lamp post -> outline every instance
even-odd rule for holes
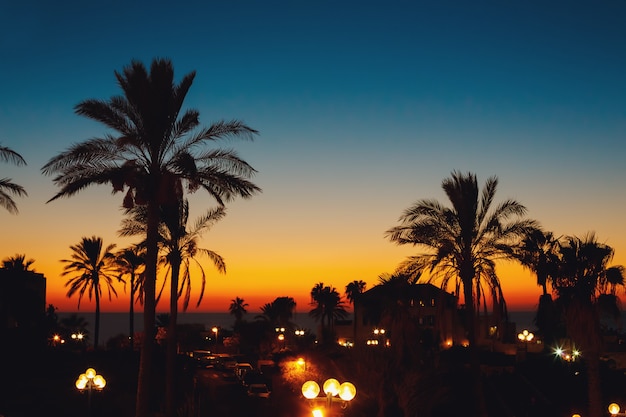
[[[218,342],[218,332],[219,330],[217,326],[215,326],[211,329],[214,334],[215,338],[215,352],[217,352]]]
[[[527,354],[528,350],[528,343],[530,343],[534,338],[534,334],[525,329],[517,335],[519,341],[522,343],[523,347],[523,359],[526,359]]]
[[[348,382],[339,383],[339,381],[334,378],[328,378],[323,384],[322,388],[326,396],[327,397],[318,397],[321,390],[319,385],[317,382],[310,380],[305,382],[302,386],[301,390],[304,397],[313,403],[320,400],[320,399],[325,400],[325,407],[327,411],[330,411],[333,401],[338,401],[337,395],[341,401],[341,408],[345,409],[356,394],[356,388],[352,383]],[[313,413],[314,417],[321,415],[321,410],[318,408],[314,408]]]
[[[76,388],[81,392],[87,391],[88,395],[88,416],[92,415],[91,414],[91,397],[93,389],[100,391],[106,386],[106,381],[102,375],[97,374],[94,368],[88,368],[82,375],[81,373],[75,383]]]

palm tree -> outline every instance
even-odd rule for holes
[[[130,351],[134,350],[134,303],[143,299],[135,295],[141,287],[143,280],[143,275],[145,268],[145,261],[144,250],[137,245],[132,246],[124,249],[116,254],[116,264],[120,279],[128,274],[130,306],[129,304],[129,331]]]
[[[62,276],[72,275],[65,285],[69,289],[66,296],[70,298],[78,292],[78,310],[83,296],[86,291],[90,299],[95,299],[95,314],[94,347],[98,349],[99,341],[100,315],[100,304],[103,284],[108,291],[109,301],[113,294],[118,295],[112,283],[115,278],[121,282],[121,278],[114,276],[115,268],[114,264],[115,256],[112,251],[115,247],[115,243],[103,248],[103,240],[99,237],[94,236],[90,238],[83,237],[77,245],[69,246],[72,251],[71,259],[65,259],[61,260],[65,265]]]
[[[556,273],[558,259],[559,239],[554,237],[551,232],[545,232],[538,228],[533,230],[526,236],[522,240],[520,245],[513,249],[515,256],[521,264],[535,274],[537,279],[537,285],[542,286],[542,295],[548,295],[547,286],[551,279]]]
[[[242,298],[237,297],[231,301],[229,308],[229,313],[235,316],[235,326],[242,321],[243,316],[247,313],[247,309],[245,308],[249,306]]]
[[[462,287],[468,319],[467,326],[472,370],[475,380],[477,415],[486,415],[480,379],[480,367],[476,343],[476,314],[479,310],[479,304],[485,293],[484,285],[488,285],[488,291],[497,296],[499,304],[504,302],[496,273],[495,260],[513,258],[511,248],[536,227],[535,221],[520,219],[526,212],[526,208],[515,200],[509,199],[493,207],[498,181],[496,177],[489,178],[480,192],[475,174],[462,174],[454,170],[449,178],[443,180],[442,187],[452,205],[449,209],[435,200],[420,200],[405,210],[400,219],[401,224],[388,230],[386,234],[391,241],[401,245],[410,244],[424,248],[425,252],[408,258],[399,268],[399,273],[418,277],[426,271],[429,275],[428,280],[441,279],[441,287],[445,289],[452,279],[457,290]]]
[[[311,304],[314,308],[309,311],[310,316],[321,322],[322,328],[322,338],[325,343],[330,342],[334,326],[334,321],[338,319],[344,319],[348,314],[344,306],[344,302],[336,288],[329,286],[324,286],[323,283],[318,283],[313,288],[311,292],[312,301]]]
[[[597,242],[595,234],[591,233],[583,237],[566,237],[560,251],[560,268],[552,284],[558,294],[557,303],[563,310],[567,332],[572,341],[582,350],[587,368],[589,416],[598,417],[602,415],[602,395],[600,387],[600,354],[602,350],[602,339],[600,321],[601,312],[610,312],[615,317],[619,317],[619,299],[616,294],[616,286],[623,286],[624,281],[623,266],[608,266],[614,255],[614,250],[610,246]]]
[[[248,198],[261,190],[248,180],[256,171],[238,156],[235,151],[226,149],[207,149],[207,145],[222,139],[235,138],[251,139],[257,132],[239,121],[221,121],[199,130],[199,111],[193,110],[181,111],[184,100],[195,77],[195,72],[187,74],[177,85],[174,81],[174,70],[171,61],[166,59],[154,59],[149,73],[141,62],[134,61],[120,73],[114,72],[124,96],[115,96],[107,101],[94,99],[81,102],[75,108],[76,113],[100,122],[115,133],[76,144],[44,165],[42,172],[47,175],[56,174],[53,180],[61,189],[51,200],[72,196],[90,185],[111,183],[114,192],[125,192],[124,207],[146,206],[147,214],[146,241],[146,270],[144,288],[144,323],[145,341],[142,345],[139,369],[136,408],[136,417],[144,417],[150,414],[151,382],[151,366],[153,361],[158,245],[159,206],[178,201],[185,191],[191,193],[201,189],[209,193],[220,205],[237,197]]]
[[[551,232],[545,232],[541,229],[537,228],[524,237],[519,246],[513,248],[514,255],[522,265],[535,274],[537,279],[537,285],[541,286],[542,290],[536,315],[535,322],[548,347],[554,339],[557,325],[556,314],[552,297],[547,288],[552,279],[556,277],[558,266],[558,253],[560,245],[559,239],[554,237]]]
[[[175,369],[177,349],[177,333],[178,301],[184,292],[183,305],[183,311],[187,310],[191,295],[191,261],[201,273],[201,286],[200,295],[196,306],[200,305],[206,286],[206,275],[203,267],[197,259],[197,255],[203,255],[209,258],[220,273],[226,273],[226,268],[223,258],[216,252],[198,247],[198,242],[203,232],[209,229],[226,214],[225,208],[221,206],[209,211],[203,216],[197,219],[192,229],[187,230],[187,226],[189,214],[189,205],[187,200],[183,199],[174,204],[161,205],[160,216],[162,222],[159,228],[159,244],[162,254],[158,262],[166,267],[165,279],[163,283],[162,291],[169,275],[170,279],[170,319],[167,332],[167,354],[166,401],[167,415],[173,416],[175,412],[174,408],[175,384]],[[124,220],[120,236],[127,236],[143,232],[146,226],[146,207],[138,206],[129,211],[130,216]]]
[[[11,257],[5,258],[2,262],[2,269],[8,270],[16,272],[34,272],[34,269],[30,269],[35,260],[31,258],[27,260],[26,259],[24,254],[18,254]]]
[[[354,280],[347,285],[345,290],[345,294],[347,299],[349,303],[353,305],[353,340],[355,344],[357,341],[357,307],[360,295],[365,291],[366,285],[365,281],[359,280]]]
[[[13,200],[12,196],[26,196],[27,193],[23,187],[14,183],[12,183],[10,178],[2,178],[0,181],[0,205],[12,214],[16,214],[18,211],[17,206]],[[22,165],[26,165],[26,163],[22,156],[8,147],[0,146],[0,161],[7,162],[11,162],[18,166]]]
[[[262,314],[257,316],[257,318],[268,321],[274,327],[284,327],[289,328],[293,327],[293,323],[291,322],[296,306],[296,301],[291,297],[283,296],[275,298],[271,303],[266,303],[261,309]]]

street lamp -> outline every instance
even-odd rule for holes
[[[296,362],[298,369],[305,371],[306,369],[306,362],[304,358],[300,357],[299,357]]]
[[[215,352],[217,352],[218,336],[218,332],[219,330],[217,326],[215,326],[211,329],[215,336]]]
[[[341,401],[341,408],[345,409],[356,394],[356,387],[350,382],[339,383],[339,381],[334,378],[328,378],[323,385],[323,390],[326,395],[326,406],[327,410],[330,410],[333,401],[337,401],[336,397],[338,396]],[[317,382],[309,380],[303,384],[301,390],[304,397],[312,402],[323,398],[318,396],[321,390],[319,385]]]
[[[530,343],[534,338],[534,334],[525,329],[517,335],[518,339],[523,345],[523,350],[522,352],[518,351],[523,360],[525,361],[528,350],[528,343]],[[521,353],[524,353],[522,357]]]
[[[608,410],[612,417],[613,416],[626,416],[626,412],[624,412],[620,413],[620,406],[616,403],[612,403],[608,406]]]
[[[521,342],[526,343],[527,343],[533,340],[534,336],[534,334],[525,329],[520,333],[518,334],[518,338]]]
[[[93,390],[101,391],[105,387],[106,383],[105,378],[101,375],[97,374],[94,368],[88,368],[84,373],[79,375],[78,379],[74,382],[77,389],[81,392],[87,390],[88,394],[88,416],[91,415],[91,396]]]

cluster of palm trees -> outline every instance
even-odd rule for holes
[[[534,272],[543,291],[538,320],[540,324],[550,321],[543,312],[550,310],[549,285],[557,293],[558,310],[564,319],[568,336],[586,351],[585,355],[588,365],[590,415],[596,417],[602,408],[599,384],[599,357],[601,344],[600,323],[600,311],[618,312],[618,289],[624,285],[624,267],[608,265],[615,253],[612,248],[597,241],[593,233],[581,238],[572,236],[556,239],[552,233],[543,231],[536,221],[525,218],[526,208],[517,201],[510,199],[494,204],[498,181],[496,177],[489,177],[481,191],[475,174],[453,171],[450,178],[443,179],[442,187],[452,206],[448,207],[435,200],[419,200],[404,211],[400,219],[400,224],[387,231],[387,238],[400,245],[411,244],[424,251],[408,258],[399,266],[397,273],[410,279],[430,282],[439,281],[442,288],[453,287],[455,295],[463,294],[468,319],[467,324],[471,366],[475,380],[475,414],[484,416],[486,412],[480,377],[480,366],[476,343],[476,322],[481,303],[485,309],[489,297],[498,313],[506,314],[506,304],[496,269],[497,261],[514,259]]]
[[[45,175],[54,175],[53,181],[61,190],[49,200],[73,196],[91,185],[110,184],[114,192],[124,192],[123,203],[129,219],[142,219],[142,225],[138,232],[143,234],[142,245],[145,249],[145,268],[143,274],[143,295],[145,340],[141,347],[136,404],[136,417],[152,416],[152,367],[154,352],[154,339],[157,271],[160,251],[165,246],[160,240],[160,230],[166,227],[172,239],[180,236],[175,223],[182,218],[185,195],[202,189],[210,195],[220,208],[237,197],[248,198],[261,191],[250,179],[256,171],[233,150],[210,146],[220,140],[233,138],[251,139],[258,133],[239,120],[219,121],[207,127],[200,127],[199,112],[193,109],[183,110],[183,103],[195,77],[195,71],[185,75],[179,83],[175,83],[173,65],[169,59],[154,59],[149,70],[140,62],[134,61],[115,75],[122,94],[106,100],[92,99],[81,102],[75,108],[76,113],[101,123],[109,130],[104,136],[75,144],[47,162],[41,170]],[[175,416],[174,379],[166,378],[166,416]],[[172,299],[178,300],[179,286],[172,288]],[[177,261],[172,254],[170,265],[174,268]],[[168,347],[167,361],[173,361]],[[170,274],[170,283],[179,278]],[[196,249],[180,247],[182,251]],[[182,282],[187,282],[183,272]]]

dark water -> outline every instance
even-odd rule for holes
[[[184,324],[203,324],[207,330],[215,326],[227,329],[232,329],[235,320],[233,315],[226,313],[179,313],[179,317],[178,322]],[[111,338],[120,334],[129,335],[129,313],[102,313],[100,321],[100,340],[104,343]],[[509,312],[511,321],[516,323],[517,329],[524,329],[535,330],[533,322],[535,311],[515,311]],[[299,328],[312,330],[315,333],[317,326],[316,322],[306,313],[296,313],[293,321]],[[93,312],[88,312],[80,311],[75,313],[84,318],[88,323],[88,329],[93,336],[93,328],[95,321]],[[143,331],[143,313],[135,313],[134,328],[136,333]],[[254,313],[250,312],[243,318],[252,322],[259,313]],[[72,312],[57,313],[60,319],[70,316]]]
[[[179,313],[178,319],[178,323],[185,324],[203,324],[207,330],[215,326],[227,329],[232,329],[235,319],[233,315],[228,313]],[[129,335],[129,313],[101,313],[100,322],[100,338],[101,344],[113,337],[122,334]],[[58,312],[59,321],[73,314],[83,317],[88,323],[87,327],[93,341],[93,335],[95,320],[95,314],[92,312],[81,311],[77,312]],[[305,313],[295,313],[293,322],[300,328],[312,330],[314,333],[317,326],[314,320]],[[139,332],[143,331],[143,313],[134,313],[134,331]],[[244,320],[254,321],[256,316],[261,312],[249,313],[244,316]]]

